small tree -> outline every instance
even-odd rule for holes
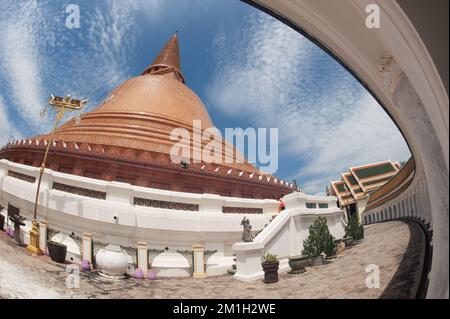
[[[320,217],[314,221],[314,223],[309,228],[309,234],[307,238],[303,242],[303,250],[302,254],[310,257],[314,257],[318,256],[324,252],[327,256],[332,255],[334,247],[334,237],[330,233],[327,225],[327,221],[325,217]]]
[[[364,238],[364,229],[363,225],[359,222],[359,219],[356,215],[356,214],[350,217],[345,230],[345,237],[351,237],[355,240],[359,240]]]

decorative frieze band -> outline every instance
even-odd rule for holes
[[[133,204],[137,206],[142,206],[159,208],[168,209],[178,210],[191,211],[199,211],[199,205],[197,204],[193,204],[174,202],[155,200],[136,197],[134,197]]]
[[[261,208],[256,208],[238,207],[222,207],[222,211],[223,213],[236,214],[263,214],[263,209]]]
[[[53,189],[61,191],[78,195],[97,199],[106,200],[106,192],[97,191],[84,188],[78,187],[73,186],[60,183],[54,182],[52,187]]]
[[[8,176],[25,181],[31,183],[35,183],[36,179],[35,177],[20,173],[10,170],[8,172]]]

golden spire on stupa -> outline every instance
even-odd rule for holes
[[[149,67],[146,68],[143,74],[161,75],[166,74],[170,74],[183,83],[185,83],[184,77],[181,71],[180,62],[179,48],[178,37],[178,32],[175,32],[173,36],[169,40],[166,44],[161,50],[158,55]]]

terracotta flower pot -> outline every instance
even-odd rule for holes
[[[264,271],[264,281],[266,284],[278,282],[279,279],[278,276],[279,261],[266,261],[262,262],[262,267]]]
[[[67,249],[67,245],[61,244],[50,240],[46,243],[48,244],[48,249],[51,260],[58,263],[64,263],[66,258]]]

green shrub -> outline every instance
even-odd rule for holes
[[[325,217],[320,217],[314,221],[314,223],[309,228],[309,234],[307,238],[303,241],[303,250],[302,254],[311,257],[316,257],[324,253],[328,256],[333,255],[334,243],[334,237],[330,233],[327,225],[327,221]]]
[[[274,261],[278,261],[278,260],[277,256],[269,253],[268,253],[263,257],[264,261],[272,262]]]
[[[345,230],[345,237],[351,237],[355,240],[359,240],[364,238],[364,228],[362,224],[359,221],[358,216],[354,215],[350,217]]]

